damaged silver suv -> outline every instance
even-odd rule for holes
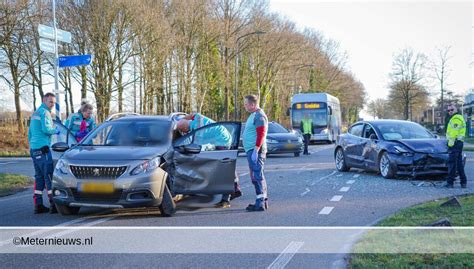
[[[237,122],[222,122],[205,126],[181,137],[177,133],[175,123],[169,116],[126,116],[121,118],[103,123],[82,140],[78,145],[70,145],[69,141],[55,143],[51,148],[58,158],[53,177],[53,196],[59,212],[63,215],[77,214],[81,207],[118,208],[143,207],[158,206],[162,216],[171,216],[175,211],[174,195],[183,194],[217,194],[232,193],[234,189],[234,178],[241,124]],[[227,133],[231,140],[226,146],[217,145],[211,134],[215,134],[216,129]]]

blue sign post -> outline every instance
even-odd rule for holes
[[[62,56],[58,58],[59,66],[60,68],[77,66],[88,65],[90,64],[92,59],[92,55],[88,54],[84,55],[80,55],[66,56]]]

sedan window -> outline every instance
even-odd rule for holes
[[[348,132],[353,135],[356,136],[357,136],[361,137],[362,135],[363,128],[363,124],[357,124],[355,125],[354,125],[350,128]]]
[[[378,125],[378,127],[382,135],[385,140],[390,140],[411,139],[430,139],[435,137],[430,133],[423,127],[418,124],[411,122],[398,122],[396,123],[382,123]]]

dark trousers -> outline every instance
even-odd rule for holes
[[[303,135],[304,141],[304,150],[303,154],[308,154],[308,146],[310,141],[311,135],[312,134],[305,134]]]
[[[40,205],[44,203],[42,198],[43,194],[43,190],[46,188],[49,198],[50,204],[53,204],[52,199],[52,185],[53,163],[52,157],[50,151],[45,152],[40,149],[36,150],[30,150],[30,155],[33,161],[35,171],[34,196],[34,205]]]
[[[251,158],[252,154],[254,150],[251,150],[246,153],[250,171],[250,176],[256,192],[256,202],[255,206],[259,207],[263,207],[265,199],[267,199],[267,186],[264,174],[264,170],[265,154],[259,153],[256,164]]]
[[[448,174],[447,183],[449,184],[453,184],[455,180],[456,173],[457,171],[460,177],[460,183],[462,184],[466,184],[467,180],[464,169],[462,152],[463,146],[463,142],[461,141],[457,141],[457,139],[454,145],[454,146],[448,148],[448,152],[449,156],[448,161]]]

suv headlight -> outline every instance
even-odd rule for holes
[[[148,172],[153,170],[160,166],[160,157],[156,157],[152,159],[144,162],[141,164],[135,167],[130,173],[132,175],[137,175],[139,174]]]
[[[297,138],[299,143],[302,143],[303,141],[303,140],[299,135]]]
[[[278,141],[273,139],[267,139],[266,142],[271,144],[275,144],[279,142]]]

